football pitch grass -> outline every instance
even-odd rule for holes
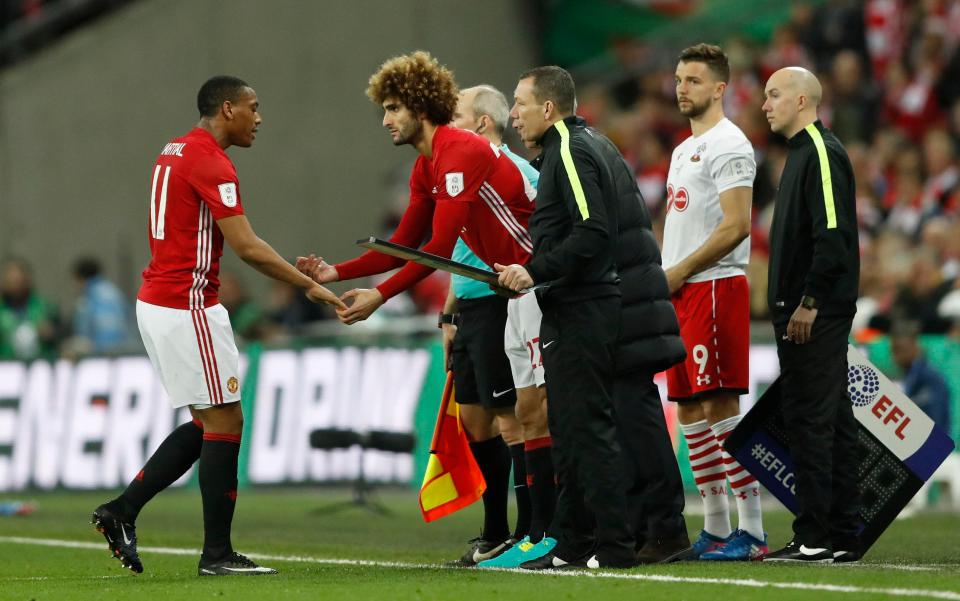
[[[196,569],[202,537],[200,497],[195,489],[163,492],[142,513],[137,524],[145,573],[135,576],[110,557],[102,537],[88,524],[92,510],[111,495],[87,492],[20,494],[37,502],[39,510],[29,517],[0,517],[0,600],[34,601],[141,599],[190,600],[208,599],[255,600],[344,599],[350,601],[408,599],[469,600],[497,598],[557,601],[563,599],[629,600],[740,599],[888,599],[895,598],[960,599],[960,515],[928,513],[894,523],[859,565],[722,564],[701,562],[641,567],[624,571],[533,573],[446,568],[441,564],[465,552],[467,540],[478,533],[481,514],[479,504],[428,525],[421,520],[414,491],[394,489],[378,493],[377,499],[391,510],[388,516],[353,507],[331,513],[323,509],[350,496],[344,489],[253,489],[241,493],[233,529],[236,549],[281,572],[276,576],[197,578]],[[769,511],[763,516],[773,548],[789,540],[790,515],[784,511]],[[698,529],[703,517],[688,516],[688,527]]]

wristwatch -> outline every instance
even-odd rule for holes
[[[438,322],[437,327],[442,329],[443,324],[448,324],[456,326],[458,321],[458,314],[445,313],[441,312],[438,316]]]
[[[812,296],[804,295],[801,300],[801,306],[806,309],[811,310],[818,309],[818,303],[816,299]]]

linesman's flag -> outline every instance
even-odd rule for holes
[[[486,488],[486,484],[474,458],[465,432],[459,419],[459,407],[455,400],[452,372],[448,373],[430,449],[430,456],[421,488],[419,501],[424,520],[430,522],[455,512],[479,500]]]

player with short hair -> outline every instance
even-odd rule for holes
[[[752,189],[756,168],[753,149],[743,132],[724,116],[722,101],[729,77],[728,58],[718,46],[698,44],[681,51],[675,77],[679,111],[690,120],[692,134],[673,151],[667,184],[668,205],[663,238],[663,263],[687,352],[687,360],[667,371],[668,397],[678,403],[678,417],[689,448],[689,459],[704,506],[705,526],[691,548],[676,557],[689,559],[732,560],[760,559],[768,550],[762,524],[758,483],[721,445],[740,420],[739,395],[748,392],[749,332],[749,289],[744,269],[749,259]],[[726,483],[728,479],[738,507],[739,529],[733,532],[730,524]]]
[[[203,504],[204,544],[198,567],[198,575],[249,575],[277,573],[272,569],[260,566],[233,550],[230,533],[237,496],[237,470],[243,419],[240,401],[239,358],[228,315],[218,298],[219,264],[225,239],[240,258],[265,275],[303,289],[310,300],[346,307],[333,293],[301,273],[254,233],[244,213],[236,170],[225,150],[231,146],[250,147],[261,121],[257,94],[247,83],[233,76],[216,76],[204,83],[197,96],[200,121],[190,132],[165,144],[151,171],[148,232],[151,256],[137,299],[137,320],[146,350],[174,408],[188,406],[194,420],[181,425],[168,436],[120,496],[96,508],[91,519],[123,566],[139,573],[144,570],[137,549],[135,521],[141,509],[151,498],[181,477],[199,458],[199,482]]]
[[[396,146],[410,144],[420,153],[410,176],[410,202],[390,242],[417,248],[430,230],[431,236],[421,250],[449,258],[459,237],[483,263],[527,263],[533,248],[527,225],[537,191],[500,146],[475,133],[451,126],[460,96],[452,73],[428,53],[419,51],[387,60],[370,79],[366,95],[384,110],[383,122]],[[489,381],[482,394],[499,394],[520,399],[518,410],[527,446],[528,483],[533,476],[530,538],[549,546],[553,542],[542,534],[550,521],[554,502],[554,478],[545,408],[535,386],[544,384],[542,370],[532,366],[539,363],[539,350],[523,346],[539,328],[539,308],[532,294],[508,301],[506,336],[515,331],[514,344],[506,341],[515,391],[496,388]],[[364,277],[402,267],[399,272],[373,289],[354,289],[343,295],[343,300],[353,300],[349,309],[337,311],[342,322],[350,324],[366,319],[387,300],[433,272],[431,268],[372,251],[333,266],[315,257],[298,257],[298,267],[320,283]],[[512,544],[503,519],[486,525],[499,531],[483,532],[457,564],[468,567],[501,554]],[[497,488],[506,483],[508,469],[503,469],[504,456],[491,447],[489,460],[481,458],[479,463],[496,473]],[[529,452],[547,460],[535,462],[534,474],[530,470]],[[524,389],[529,389],[530,403],[524,402]],[[527,437],[528,425],[533,433],[534,439]],[[515,346],[522,347],[519,352],[508,352]]]

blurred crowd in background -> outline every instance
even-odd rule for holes
[[[767,236],[775,194],[786,153],[784,139],[771,134],[761,108],[765,80],[780,67],[796,64],[814,70],[825,87],[820,117],[846,145],[856,172],[862,260],[861,298],[854,331],[859,340],[867,341],[907,318],[922,332],[960,336],[960,11],[960,0],[830,0],[817,3],[793,3],[789,19],[777,27],[768,43],[734,35],[718,41],[730,57],[732,74],[725,98],[725,112],[748,136],[757,152],[758,170],[754,191],[752,254],[749,270],[753,319],[766,319]],[[579,114],[615,140],[633,167],[659,236],[665,212],[665,181],[673,147],[689,135],[689,125],[676,108],[673,74],[681,43],[672,48],[638,39],[612,41],[609,53],[616,63],[599,74],[588,65],[570,66],[578,83]],[[123,294],[103,274],[97,257],[77,259],[73,274],[77,300],[72,307],[55,307],[32,284],[30,264],[20,259],[7,259],[0,267],[0,359],[67,356],[127,349],[138,345],[131,294]],[[278,284],[263,298],[253,298],[246,292],[246,279],[258,276],[247,270],[241,273],[223,272],[220,292],[241,341],[280,340],[299,334],[305,324],[332,318],[331,313],[306,303],[297,292]],[[430,314],[440,309],[448,281],[441,273],[422,282],[412,293],[392,303],[384,316]],[[406,165],[388,187],[382,235],[388,235],[406,202]],[[41,12],[44,2],[16,2],[17,6]]]
[[[134,314],[134,297],[124,293],[103,274],[100,261],[93,257],[81,257],[75,261],[70,279],[64,285],[73,287],[72,306],[59,307],[51,299],[51,295],[35,289],[31,263],[19,258],[7,258],[0,263],[0,361],[12,359],[29,360],[40,358],[51,360],[61,357],[72,359],[92,355],[143,352]],[[323,306],[313,304],[297,289],[281,282],[273,282],[265,298],[255,299],[248,293],[243,275],[229,270],[222,270],[220,276],[220,300],[229,313],[239,344],[256,341],[283,343],[306,332],[309,325],[336,317]]]
[[[51,0],[0,0],[0,31],[13,24],[41,18],[44,12],[46,6],[52,4]]]
[[[749,270],[753,319],[766,318],[767,237],[776,190],[787,152],[783,138],[771,134],[761,107],[766,79],[781,66],[800,65],[816,73],[825,90],[820,117],[844,142],[855,168],[862,263],[861,294],[854,330],[861,342],[888,331],[891,324],[908,319],[917,323],[921,332],[960,335],[960,167],[960,0],[834,0],[819,4],[793,3],[789,20],[776,28],[769,43],[757,44],[737,35],[718,41],[731,59],[731,79],[725,95],[725,114],[743,130],[754,145],[759,165],[754,190],[752,253]],[[661,231],[665,209],[665,182],[673,148],[690,134],[688,123],[677,111],[674,90],[674,70],[678,48],[651,47],[636,39],[611,49],[623,74],[611,82],[608,74],[578,88],[579,112],[615,141],[634,165],[643,195]]]

